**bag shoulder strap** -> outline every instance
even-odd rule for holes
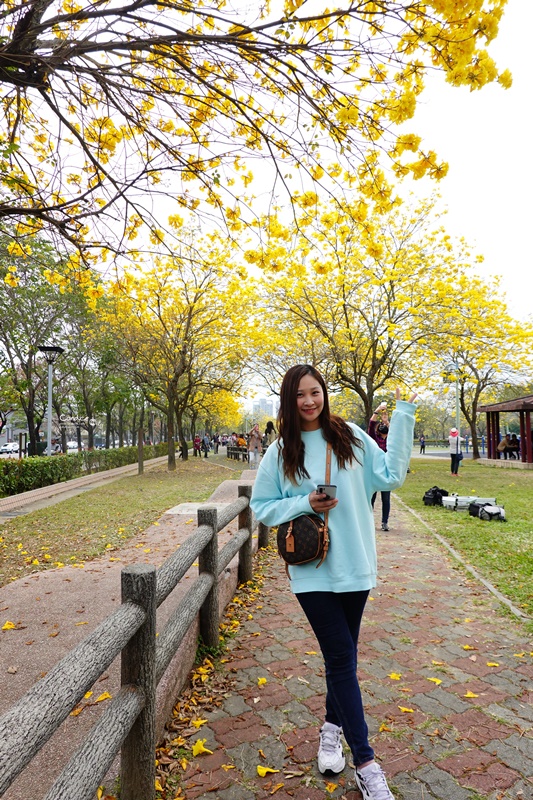
[[[317,569],[321,565],[326,557],[329,547],[328,511],[324,511],[324,540],[325,544],[322,557],[317,565]],[[331,472],[332,450],[331,445],[327,442],[326,455],[326,460],[325,481],[326,485],[330,483],[331,476]],[[290,579],[290,575],[287,562],[285,562],[285,570],[288,578]]]
[[[329,511],[324,511],[324,549],[322,557],[317,567],[320,566],[326,557],[329,547],[329,534],[328,521]],[[331,477],[331,472],[332,450],[331,445],[327,442],[326,457],[326,462],[325,481],[326,485],[330,483]]]

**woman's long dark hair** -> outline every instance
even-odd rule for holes
[[[273,423],[270,419],[266,424],[265,433],[267,436],[270,432],[274,431],[275,433],[275,428]]]
[[[323,392],[324,404],[319,420],[323,436],[331,446],[341,469],[355,461],[354,447],[363,448],[363,443],[355,435],[353,431],[343,419],[330,413],[328,394],[323,377],[311,364],[292,366],[286,373],[283,379],[280,392],[280,406],[277,419],[279,435],[283,443],[279,445],[282,450],[284,475],[295,484],[299,478],[310,477],[304,465],[305,448],[301,436],[301,421],[297,404],[297,394],[300,382],[304,376],[309,375],[319,383]]]

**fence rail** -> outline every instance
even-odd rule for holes
[[[252,578],[252,533],[258,525],[258,548],[268,544],[268,528],[254,519],[249,504],[251,486],[238,486],[239,498],[219,513],[214,507],[198,510],[198,529],[158,568],[140,564],[122,569],[122,604],[0,718],[0,795],[9,787],[117,656],[121,652],[121,690],[110,702],[86,739],[60,774],[44,800],[91,800],[117,754],[121,750],[121,800],[152,800],[155,796],[155,699],[156,687],[198,613],[201,634],[206,646],[217,646],[219,634],[218,580],[231,560],[239,553],[238,580],[244,583]],[[198,558],[199,574],[186,594],[178,604],[156,640],[156,611]],[[219,551],[217,533],[238,516],[238,532]]]

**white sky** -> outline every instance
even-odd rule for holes
[[[531,238],[533,227],[533,168],[531,152],[533,115],[531,88],[531,31],[533,27],[533,0],[509,0],[497,39],[489,46],[489,52],[496,61],[499,71],[509,68],[513,74],[513,86],[506,91],[497,83],[475,92],[447,86],[442,75],[434,76],[422,96],[419,110],[407,128],[424,137],[424,144],[450,163],[449,173],[437,187],[449,212],[442,222],[451,236],[464,236],[468,243],[486,258],[478,271],[482,277],[498,274],[502,276],[502,287],[506,293],[510,312],[520,319],[533,314],[533,272]],[[408,182],[413,190],[426,196],[432,191],[429,182]]]

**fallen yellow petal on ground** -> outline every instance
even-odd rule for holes
[[[211,754],[214,752],[205,747],[206,739],[198,739],[194,744],[192,748],[192,752],[195,757],[201,754],[208,753],[206,754]]]
[[[257,773],[260,777],[264,777],[268,774],[275,773],[279,773],[279,770],[266,767],[262,765],[257,765]]]

